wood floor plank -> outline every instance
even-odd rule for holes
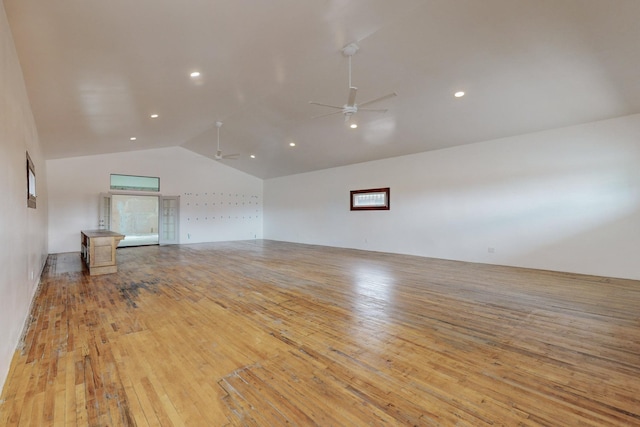
[[[10,426],[160,426],[201,425],[224,426],[483,426],[640,426],[640,281],[486,265],[271,241],[249,241],[118,249],[119,272],[92,278],[84,270],[78,253],[50,255],[35,299],[23,346],[15,354],[0,401],[0,424]]]

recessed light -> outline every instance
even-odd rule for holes
[[[130,141],[135,141],[138,139],[135,137],[130,137]]]
[[[454,93],[454,96],[458,98],[462,97],[466,94],[465,93],[464,91],[458,91]]]
[[[190,77],[195,78],[195,77],[199,77],[201,75],[200,72],[196,71],[190,73]]]
[[[296,145],[296,143],[294,142],[290,142],[289,145],[291,147],[295,147]]]
[[[150,118],[157,118],[160,116],[157,114],[152,114],[151,113]]]
[[[256,156],[252,154],[252,155],[249,156],[253,159],[257,158],[256,157]]]
[[[355,123],[351,123],[353,124],[350,124],[350,128],[353,129],[355,129],[359,126]]]

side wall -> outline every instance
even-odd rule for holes
[[[265,180],[265,238],[269,239],[419,255],[429,257],[636,279],[640,279],[640,177],[640,114],[587,124],[435,151],[280,178]],[[391,211],[349,212],[349,190],[391,187]]]
[[[17,346],[47,254],[47,192],[45,163],[38,140],[38,136],[26,91],[24,80],[3,6],[0,1],[0,193],[2,197],[0,204],[0,234],[2,241],[0,248],[0,390],[4,384],[13,354]],[[27,208],[27,189],[26,156],[27,150],[34,164],[36,176],[37,208],[33,209]]]
[[[262,217],[263,181],[213,160],[180,147],[158,149],[52,160],[47,161],[48,184],[50,189],[49,240],[49,253],[74,252],[79,251],[79,232],[83,229],[98,229],[99,193],[109,191],[110,173],[160,177],[160,193],[165,196],[180,196],[180,243],[191,243],[262,238]]]

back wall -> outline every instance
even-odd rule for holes
[[[47,160],[47,172],[49,187],[49,253],[79,252],[79,230],[98,229],[99,193],[109,191],[110,173],[160,177],[160,193],[164,196],[180,196],[180,243],[193,243],[234,240],[262,239],[263,181],[179,146],[159,149],[52,160]]]
[[[625,278],[640,279],[640,114],[593,123],[495,140],[413,155],[266,180],[264,233],[268,239],[418,255],[429,257]],[[349,211],[349,190],[391,187],[391,211]]]

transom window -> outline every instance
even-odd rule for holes
[[[110,189],[113,190],[135,191],[160,192],[160,177],[133,176],[129,175],[111,174],[110,177]]]

